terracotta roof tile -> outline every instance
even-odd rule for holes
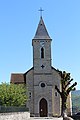
[[[16,74],[18,73],[12,73],[11,76],[11,81],[9,82],[17,84],[25,83],[24,78],[24,74],[20,73]]]

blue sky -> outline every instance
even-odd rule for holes
[[[44,21],[49,34],[52,39],[52,64],[55,68],[63,71],[64,70],[71,73],[71,77],[74,79],[74,83],[76,80],[78,84],[76,89],[80,89],[80,53],[80,4],[80,0],[0,0],[0,82],[9,82],[11,73],[23,73],[25,72],[33,66],[33,57],[32,40],[35,34],[40,18],[39,8],[41,7],[44,9],[43,16]]]

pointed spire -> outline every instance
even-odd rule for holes
[[[34,39],[51,39],[48,33],[43,20],[41,15],[40,20],[40,21],[38,25],[38,26]]]

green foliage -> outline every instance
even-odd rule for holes
[[[21,84],[16,85],[18,84],[13,84],[3,83],[1,84],[0,85],[0,105],[7,106],[21,106],[25,105],[25,104],[27,100],[27,93],[26,88],[27,90],[26,86],[25,86]]]
[[[73,112],[72,110],[73,114],[79,112],[80,112],[80,90],[75,90],[77,91],[72,91],[71,96],[72,94],[72,106]]]

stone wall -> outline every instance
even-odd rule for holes
[[[13,113],[0,113],[0,120],[28,120],[30,117],[30,113],[28,112],[15,112]]]

